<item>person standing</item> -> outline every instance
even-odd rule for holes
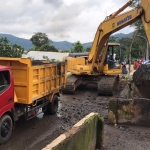
[[[136,59],[134,62],[134,66],[133,66],[136,71],[137,69],[140,65]]]
[[[125,59],[122,63],[122,74],[127,74],[126,63]]]

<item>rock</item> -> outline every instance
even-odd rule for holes
[[[115,129],[116,128],[119,128],[118,124],[114,124]]]

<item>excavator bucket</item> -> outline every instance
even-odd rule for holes
[[[144,10],[144,15],[142,15],[142,21],[144,26],[148,41],[149,41],[149,45],[150,43],[150,0],[142,0],[141,3],[141,5]]]

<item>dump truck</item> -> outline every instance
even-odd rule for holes
[[[10,137],[16,121],[21,117],[25,117],[26,121],[36,116],[40,113],[51,114],[56,114],[58,108],[58,104],[60,93],[61,86],[65,86],[66,78],[66,68],[64,63],[47,63],[40,61],[33,61],[29,58],[12,58],[0,57],[0,114],[0,144],[6,142]]]
[[[91,49],[88,55],[86,56],[82,56],[81,54],[76,57],[77,56],[71,56],[67,57],[67,71],[71,73],[71,74],[67,79],[67,83],[65,88],[62,87],[63,94],[64,93],[73,93],[76,89],[76,88],[84,83],[91,81],[91,82],[95,81],[98,83],[96,83],[99,95],[113,95],[113,90],[115,86],[117,79],[118,76],[121,72],[121,61],[120,64],[120,68],[112,67],[110,67],[108,61],[106,61],[108,51],[110,46],[109,45],[108,40],[111,34],[112,34],[137,21],[141,19],[149,42],[150,44],[150,1],[148,0],[141,0],[141,3],[134,8],[128,11],[124,12],[123,11],[130,6],[136,1],[134,0],[130,0],[124,5],[115,12],[106,17],[104,21],[100,23],[96,32],[95,37],[93,41]],[[101,57],[102,56],[100,60],[99,59],[99,55],[102,54]]]

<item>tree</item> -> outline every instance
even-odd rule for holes
[[[120,43],[122,56],[122,60],[128,60],[129,50],[131,43],[131,39],[129,38],[121,38],[121,40],[120,38],[118,42]]]
[[[144,57],[146,50],[146,44],[144,39],[140,37],[136,37],[133,44],[135,45],[135,43],[138,44],[139,47],[138,47],[140,51],[139,52],[140,55],[136,56],[139,58]],[[140,35],[146,38],[147,38],[145,30],[141,19],[137,21],[131,25],[131,26],[135,28],[135,32],[137,32],[137,35]],[[134,5],[132,5],[132,7],[136,7],[138,5],[139,1],[135,1]]]
[[[108,42],[116,42],[117,37],[111,36],[110,36],[108,40]]]
[[[88,47],[84,50],[87,52],[90,52],[91,48],[92,47]]]
[[[58,49],[53,46],[48,45],[50,44],[46,44],[44,45],[43,45],[37,50],[42,51],[47,51],[54,52],[58,52]]]
[[[135,39],[134,36],[132,40],[134,40],[133,43],[132,50],[131,52],[132,58],[134,57],[135,59],[139,59],[146,56],[147,43],[146,43],[145,39],[141,38],[144,37],[147,38],[144,28],[143,23],[142,25],[142,20],[138,20],[138,21],[132,24],[131,26],[135,28]],[[142,37],[137,36],[139,35],[142,36]],[[136,48],[136,49],[133,48],[137,47]]]
[[[22,55],[24,51],[24,49],[20,46],[16,44],[12,45],[10,44],[7,38],[0,38],[0,56],[3,57],[11,57],[18,58],[22,57]]]
[[[51,42],[52,42],[45,33],[37,32],[39,33],[35,33],[30,39],[30,40],[34,46],[36,46],[38,48],[42,46],[42,45],[49,44]]]
[[[76,53],[80,52],[83,52],[84,51],[84,47],[83,46],[80,42],[81,41],[77,41],[77,42],[73,44],[73,48],[72,48],[71,52],[78,52]]]

